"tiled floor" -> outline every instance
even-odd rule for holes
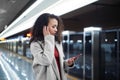
[[[1,80],[12,80],[12,79],[16,80],[16,78],[20,80],[34,80],[34,76],[32,70],[32,64],[22,59],[22,58],[15,55],[9,51],[7,51],[3,49],[0,48],[0,52],[1,56],[0,55],[0,60],[2,64],[5,68],[4,72],[1,66],[0,69],[0,76],[2,75],[2,77],[0,77],[0,79]],[[8,74],[7,75],[11,78],[7,79],[6,79],[7,77],[5,73],[4,74],[5,70]],[[6,66],[7,65],[9,66]]]
[[[1,66],[1,63],[0,66],[0,80],[8,80]]]
[[[34,75],[32,69],[32,62],[24,57],[21,56],[21,57],[14,53],[12,53],[12,52],[5,49],[0,48],[0,80],[35,80]],[[78,79],[71,77],[73,76],[68,75],[67,78],[68,76],[68,80],[78,80]]]

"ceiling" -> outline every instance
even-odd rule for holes
[[[0,0],[0,32],[1,32],[10,24],[24,11],[36,0]]]
[[[64,21],[65,27],[65,29],[69,30],[82,31],[83,31],[83,28],[92,26],[97,27],[102,27],[103,30],[114,29],[120,29],[120,0],[100,0],[90,5],[83,7],[79,9],[66,14],[62,16]]]
[[[61,16],[65,25],[65,29],[67,30],[71,30],[82,31],[84,27],[94,26],[98,27],[102,27],[104,29],[113,29],[120,28],[120,0],[100,0],[92,4],[81,8],[66,14]],[[24,11],[33,3],[37,0],[0,0],[0,32],[1,32],[10,24]]]

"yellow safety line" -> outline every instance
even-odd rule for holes
[[[68,74],[66,74],[68,79],[73,80],[77,80],[79,79],[75,77]]]

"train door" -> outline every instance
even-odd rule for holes
[[[83,55],[83,66],[84,64],[83,73],[83,80],[118,80],[120,79],[119,75],[120,77],[120,29],[116,30],[107,30],[103,31],[99,30],[93,30],[89,28],[85,28],[84,31],[84,35],[83,42],[84,40],[83,47],[84,47],[83,50],[84,54]]]
[[[100,80],[99,73],[100,69],[99,68],[99,61],[100,47],[99,48],[100,40],[99,42],[100,38],[99,39],[100,35],[101,28],[96,28],[90,27],[88,28],[84,28],[84,32],[83,41],[84,41],[83,46],[83,54],[84,52],[83,57],[83,67],[84,65],[83,70],[83,80]]]
[[[110,30],[112,31],[105,30],[107,31],[102,31],[101,34],[101,46],[100,44],[101,48],[101,60],[100,58],[101,62],[101,77],[102,79],[100,80],[120,80],[120,76],[119,78],[120,74],[120,30]]]
[[[83,32],[74,32],[68,31],[64,33],[63,36],[64,36],[63,39],[63,46],[65,57],[65,59],[67,59],[74,56],[81,54],[83,54]],[[81,79],[83,76],[83,56],[81,55],[75,62],[75,67],[71,69],[70,68],[67,72],[71,77],[76,78],[78,78],[74,80],[76,80]],[[71,78],[69,79],[71,80]]]

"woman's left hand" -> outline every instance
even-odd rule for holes
[[[67,65],[69,66],[72,66],[73,65],[75,60],[73,56],[71,59],[70,57],[67,61]]]

